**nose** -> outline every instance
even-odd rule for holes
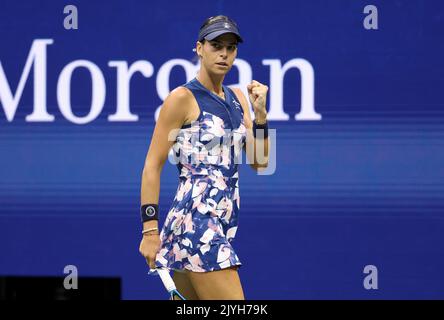
[[[224,46],[221,50],[220,52],[220,56],[226,58],[228,55],[228,51],[227,47]]]

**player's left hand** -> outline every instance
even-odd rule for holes
[[[265,120],[267,112],[266,111],[266,101],[268,89],[269,87],[255,80],[252,80],[251,84],[248,85],[247,88],[249,96],[249,100],[253,107],[255,115],[255,118]]]

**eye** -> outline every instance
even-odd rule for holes
[[[219,49],[221,48],[220,44],[219,44],[215,42],[213,42],[212,45],[214,48]]]
[[[236,46],[234,45],[230,45],[229,47],[228,45],[228,50],[231,51],[232,51],[236,50]]]

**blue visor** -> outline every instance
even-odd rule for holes
[[[240,35],[239,31],[236,25],[233,24],[228,21],[219,21],[209,25],[201,30],[199,33],[198,41],[202,41],[203,39],[208,40],[213,40],[219,36],[226,33],[233,33],[237,38],[238,42],[243,42],[243,40]]]

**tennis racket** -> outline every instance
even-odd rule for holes
[[[169,270],[166,268],[158,268],[154,269],[150,269],[149,275],[154,275],[157,273],[161,279],[162,282],[166,289],[170,295],[170,299],[168,300],[177,300],[174,298],[179,298],[179,300],[186,300],[185,297],[180,294],[180,293],[177,289],[171,276],[170,275]]]

